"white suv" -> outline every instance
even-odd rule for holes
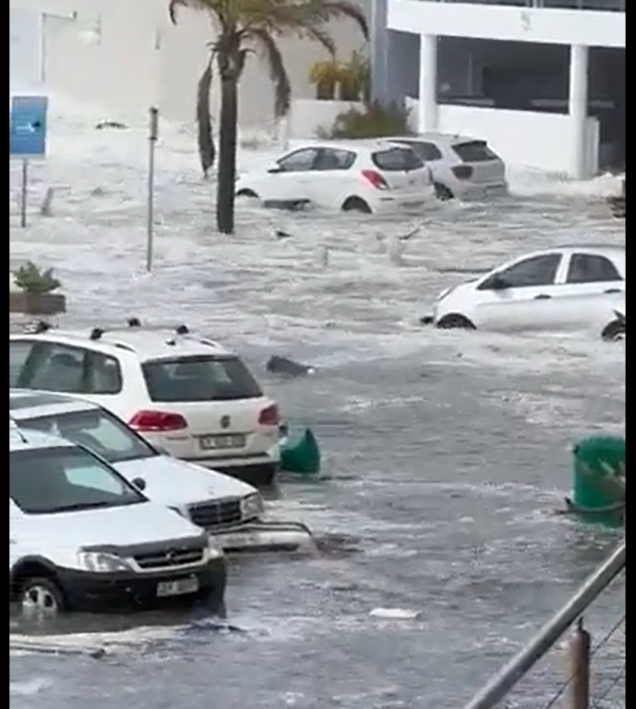
[[[38,327],[39,332],[10,334],[10,388],[26,388],[65,393],[91,400],[112,411],[156,446],[179,458],[197,463],[234,476],[254,485],[271,485],[278,466],[279,411],[276,403],[264,395],[258,383],[240,358],[214,341],[191,335],[184,325],[173,331],[145,329],[134,318],[127,329],[107,331],[95,329],[91,332],[67,332],[44,326]]]
[[[130,610],[150,608],[178,597],[204,601],[212,612],[223,613],[227,572],[223,553],[206,533],[181,516],[149,500],[102,459],[81,446],[46,434],[21,430],[10,422],[10,518],[10,602],[16,602],[24,615],[53,616],[63,611],[84,610]]]

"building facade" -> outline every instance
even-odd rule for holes
[[[464,132],[488,139],[508,161],[565,173],[575,178],[591,177],[599,168],[624,166],[625,131],[625,0],[485,0],[473,2],[451,0],[375,0],[373,10],[374,43],[372,53],[373,81],[377,99],[405,101],[413,108],[413,126],[420,132],[433,131]]]
[[[158,105],[164,118],[178,122],[189,123],[194,121],[197,82],[207,62],[209,43],[215,38],[214,29],[204,14],[182,10],[176,28],[168,20],[168,0],[10,0],[10,76],[14,83],[37,83],[44,80],[49,90],[108,112],[145,115],[150,106]],[[268,127],[273,121],[273,91],[267,67],[255,56],[250,56],[240,87],[240,120],[243,127]],[[313,97],[315,89],[307,79],[312,62],[325,58],[325,50],[315,43],[292,37],[284,37],[279,41],[295,97]],[[328,27],[341,54],[346,57],[363,43],[358,27],[352,22],[341,20]],[[369,7],[371,0],[359,0],[361,8]],[[213,104],[219,93],[213,91]]]

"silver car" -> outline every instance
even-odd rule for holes
[[[389,138],[391,142],[409,146],[429,168],[437,197],[444,200],[455,198],[466,199],[477,199],[494,195],[507,193],[506,168],[504,162],[489,146],[486,141],[464,136],[435,133],[418,134],[420,135]]]

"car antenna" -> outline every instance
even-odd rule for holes
[[[131,317],[133,318],[128,319],[127,323],[129,328],[137,328],[142,327],[142,324],[140,320],[136,317]]]
[[[100,340],[105,332],[103,329],[99,328],[95,328],[91,331],[90,336],[90,340],[92,341],[96,341]]]
[[[175,330],[176,334],[180,336],[188,335],[190,332],[189,328],[184,324],[180,324]]]

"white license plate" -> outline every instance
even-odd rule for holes
[[[172,581],[160,582],[157,586],[157,597],[161,598],[178,596],[195,593],[199,590],[199,583],[197,578],[188,578]]]
[[[200,438],[200,447],[204,450],[218,450],[244,448],[246,444],[246,437],[242,434],[222,434],[220,435],[216,435],[204,436]]]

